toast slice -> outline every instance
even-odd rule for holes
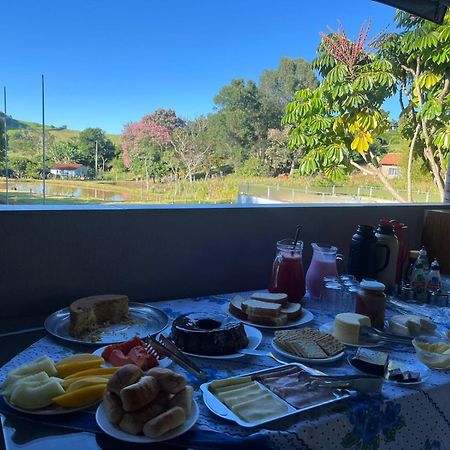
[[[277,317],[281,311],[281,304],[275,303],[271,303],[255,300],[249,299],[251,300],[246,300],[241,303],[241,308],[243,312],[249,316]]]
[[[287,324],[288,323],[288,319],[286,314],[281,314],[281,313],[276,317],[264,316],[252,315],[248,315],[248,320],[254,324],[258,325],[271,326],[283,326]]]
[[[247,320],[247,315],[242,309],[242,304],[245,300],[244,298],[238,295],[233,298],[232,299],[229,304],[229,309],[230,313],[236,317],[241,320]]]
[[[257,300],[266,302],[271,303],[277,303],[283,305],[284,305],[288,302],[288,298],[287,294],[281,293],[256,292],[251,295],[251,298]]]
[[[301,304],[297,303],[291,303],[287,302],[281,309],[281,313],[286,314],[288,317],[288,321],[292,321],[296,320],[300,318],[302,314],[302,308]]]

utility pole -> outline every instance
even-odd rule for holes
[[[95,144],[95,180],[97,180],[98,172],[98,142],[96,139]]]
[[[44,76],[43,74],[41,79],[42,97],[42,147],[43,151],[42,156],[42,163],[43,167],[42,168],[43,172],[42,176],[43,184],[43,202],[45,205],[46,197],[46,188],[45,184],[46,176],[46,153],[45,130],[45,109],[44,94],[45,96],[44,87]]]
[[[10,203],[9,202],[9,179],[8,158],[8,150],[7,127],[7,119],[6,121],[7,113],[7,105],[6,88],[4,85],[4,141],[5,163],[5,186],[6,200],[6,204]]]

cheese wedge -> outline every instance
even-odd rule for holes
[[[342,313],[337,315],[336,314],[334,325],[333,336],[340,341],[344,343],[352,344],[357,345],[359,341],[360,326],[371,326],[371,321],[369,317],[360,314],[354,313]]]
[[[406,336],[416,336],[424,332],[432,332],[436,329],[436,325],[431,321],[427,318],[416,315],[396,315],[392,317],[389,321],[389,330],[391,333]]]

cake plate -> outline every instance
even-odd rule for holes
[[[157,334],[166,328],[169,320],[168,316],[161,310],[146,304],[130,302],[129,305],[130,320],[116,324],[110,324],[79,338],[74,337],[69,334],[70,316],[69,308],[65,308],[50,315],[45,321],[44,326],[48,333],[60,339],[71,342],[90,345],[106,345],[123,342],[131,339],[136,336],[144,337],[150,334]]]

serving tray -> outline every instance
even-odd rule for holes
[[[233,421],[243,427],[254,427],[297,414],[303,411],[309,410],[324,405],[343,400],[351,395],[349,391],[342,389],[336,389],[331,392],[329,398],[317,400],[317,402],[301,407],[294,406],[275,393],[262,383],[257,380],[257,384],[266,389],[274,396],[287,405],[287,412],[283,414],[258,421],[250,422],[243,420],[218,398],[214,394],[210,389],[211,385],[214,381],[201,384],[200,388],[203,394],[203,399],[205,404],[208,408],[212,412],[218,416],[228,420]],[[306,374],[315,375],[324,375],[323,372],[310,368],[299,363],[292,363],[281,366],[274,367],[226,379],[231,380],[249,376],[255,376],[274,373],[278,370],[284,370],[292,367],[296,367]]]
[[[161,310],[146,304],[130,302],[129,307],[130,321],[121,323],[108,325],[88,334],[82,338],[75,338],[69,334],[70,316],[69,308],[65,308],[52,314],[45,320],[44,325],[47,332],[58,338],[71,342],[92,345],[107,345],[121,342],[129,340],[136,336],[144,337],[150,334],[157,334],[166,328],[169,320],[167,315]]]

